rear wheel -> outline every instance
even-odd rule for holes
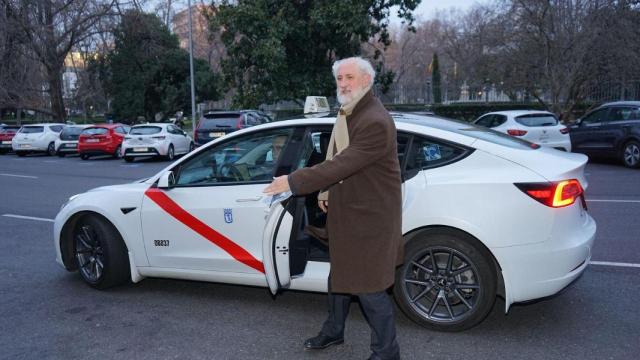
[[[636,168],[640,166],[640,143],[633,140],[626,143],[623,148],[622,153],[622,160],[625,166],[632,168]]]
[[[195,149],[195,145],[192,141],[189,146],[189,148],[188,152],[190,152],[194,150]]]
[[[174,147],[171,143],[168,149],[167,154],[165,157],[166,159],[170,161],[174,159],[175,155]]]
[[[121,145],[118,145],[114,153],[113,152],[113,157],[117,159],[121,158],[122,154],[121,156]]]
[[[83,160],[87,160],[89,159],[89,155],[85,154],[80,154],[80,158]]]
[[[75,257],[81,277],[86,283],[95,288],[102,289],[126,283],[130,278],[130,271],[127,250],[122,238],[112,224],[100,217],[93,215],[87,215],[80,220],[74,232]]]
[[[27,153],[22,151],[17,151],[15,152],[17,156],[22,157],[26,156]]]
[[[394,288],[394,297],[401,310],[412,320],[423,326],[442,331],[460,331],[473,327],[484,319],[492,309],[496,296],[497,277],[491,256],[486,249],[473,238],[467,234],[449,229],[435,229],[425,231],[407,244],[405,250],[405,263],[397,270]]]
[[[55,144],[56,143],[52,142],[48,145],[47,150],[47,155],[52,156],[56,155]]]

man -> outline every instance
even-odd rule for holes
[[[372,330],[370,359],[398,359],[400,355],[396,337],[392,302],[386,291],[394,282],[395,267],[402,262],[401,211],[401,179],[397,155],[396,130],[392,119],[378,99],[374,97],[371,88],[375,74],[370,62],[358,57],[338,61],[332,66],[337,85],[337,97],[342,106],[332,133],[327,160],[313,167],[300,169],[288,175],[277,177],[263,192],[272,195],[290,190],[295,196],[328,189],[328,201],[320,200],[319,205],[327,214],[327,225],[330,251],[331,273],[329,280],[329,315],[318,335],[305,341],[304,349],[320,349],[343,343],[345,320],[348,314],[352,294],[358,296],[368,322]]]

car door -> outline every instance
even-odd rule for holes
[[[634,124],[638,122],[638,116],[640,112],[640,107],[636,106],[618,106],[611,108],[607,121],[602,125],[603,129],[603,139],[606,143],[610,152],[615,153],[622,146],[624,141],[626,141]]]
[[[185,136],[183,136],[182,132],[173,125],[167,125],[167,133],[171,140],[171,142],[174,146],[175,153],[180,154],[187,152],[187,146],[185,143]]]
[[[142,203],[142,226],[145,245],[150,265],[155,267],[242,273],[264,273],[263,256],[263,238],[271,198],[263,195],[262,191],[275,175],[287,173],[292,169],[281,166],[278,159],[269,162],[264,160],[275,138],[286,135],[288,143],[293,133],[293,128],[266,130],[237,136],[199,151],[177,164],[172,170],[175,175],[175,186],[169,189],[150,188]],[[286,145],[284,150],[285,158],[288,151]]]
[[[263,235],[263,261],[267,283],[270,290],[274,295],[282,288],[288,288],[291,282],[290,261],[290,248],[291,237],[294,221],[294,215],[291,210],[293,202],[291,198],[281,200],[276,197],[270,206]]]
[[[585,152],[596,152],[601,150],[604,146],[603,142],[600,137],[603,123],[606,119],[610,108],[602,108],[594,111],[588,114],[580,120],[579,124],[575,125],[571,127],[570,135],[572,144],[572,148],[574,151]]]

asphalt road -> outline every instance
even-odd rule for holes
[[[62,203],[71,195],[102,185],[125,183],[154,174],[169,162],[147,161],[127,164],[120,160],[102,159],[83,161],[75,157],[61,159],[43,156],[17,157],[13,155],[0,156],[0,261],[0,359],[312,359],[365,359],[369,353],[369,329],[357,305],[353,305],[347,325],[345,344],[320,352],[304,352],[301,345],[305,338],[315,335],[326,315],[326,295],[289,291],[272,298],[266,289],[199,282],[153,279],[104,291],[93,290],[82,282],[78,274],[66,272],[55,262],[51,222],[5,216],[13,215],[53,219]],[[598,223],[598,235],[592,258],[601,265],[591,265],[580,279],[555,297],[528,304],[514,305],[506,316],[503,302],[498,300],[490,316],[476,328],[460,333],[439,333],[419,327],[399,313],[397,319],[399,341],[404,359],[633,359],[640,350],[640,315],[636,300],[640,298],[640,180],[640,170],[629,170],[613,164],[589,164],[587,168],[589,211]]]

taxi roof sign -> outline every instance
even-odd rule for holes
[[[330,107],[327,98],[322,96],[307,96],[305,101],[304,110],[304,114],[326,113],[330,112]]]

